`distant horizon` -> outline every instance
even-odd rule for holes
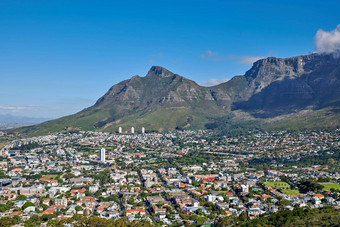
[[[243,75],[256,60],[267,57],[276,57],[283,58],[309,54],[317,51],[326,53],[338,49],[338,43],[332,43],[333,37],[338,37],[340,16],[337,12],[340,6],[338,1],[298,1],[275,2],[269,1],[254,2],[249,0],[237,2],[193,0],[181,1],[137,1],[119,2],[103,1],[96,3],[89,1],[78,2],[74,0],[53,2],[25,2],[15,0],[0,3],[0,25],[2,30],[0,49],[0,114],[8,114],[16,116],[53,119],[72,114],[92,105],[112,86],[135,75],[144,75],[152,65],[159,65],[198,83],[203,86],[211,86],[227,81],[236,75]]]

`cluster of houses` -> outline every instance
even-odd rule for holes
[[[151,133],[128,135],[95,132],[61,133],[45,136],[16,140],[1,149],[0,154],[0,202],[6,209],[0,213],[0,217],[19,216],[25,221],[34,215],[53,214],[57,218],[66,218],[78,214],[85,216],[96,216],[109,219],[124,218],[131,220],[146,220],[152,222],[160,222],[166,225],[178,223],[194,223],[190,215],[208,217],[239,215],[244,212],[251,218],[284,209],[291,210],[298,206],[314,208],[326,206],[339,207],[339,184],[340,174],[336,170],[337,162],[320,166],[306,166],[302,168],[286,166],[271,161],[269,170],[246,167],[253,158],[299,158],[318,155],[318,152],[332,152],[331,148],[340,148],[339,131],[329,132],[305,132],[298,134],[283,132],[255,134],[233,138],[221,137],[217,140],[211,131],[184,131],[182,132]],[[298,188],[299,182],[305,179],[327,179],[332,182],[335,188],[325,188],[316,192],[312,191],[301,193]],[[206,160],[193,163],[184,162],[186,155],[201,152],[218,157],[212,161]],[[106,147],[106,152],[101,153],[106,158],[100,157],[101,147]]]

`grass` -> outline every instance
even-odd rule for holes
[[[94,150],[80,150],[79,152],[83,153],[85,155],[89,155],[96,154],[97,152],[97,154],[99,153]]]
[[[319,183],[324,186],[324,190],[331,190],[329,189],[334,188],[336,190],[340,190],[340,184],[336,183]]]
[[[264,184],[266,187],[270,187],[278,189],[290,189],[290,185],[288,183],[284,182],[268,181],[270,182],[264,182]]]
[[[43,175],[42,179],[43,178],[55,179],[59,176],[57,175]]]
[[[9,143],[11,142],[0,142],[0,149],[1,149],[7,145],[11,144]]]
[[[281,190],[284,194],[289,195],[299,195],[300,194],[298,190],[294,190],[284,189],[285,190]]]

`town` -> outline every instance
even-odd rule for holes
[[[205,130],[193,131],[189,130],[158,133],[145,132],[144,128],[138,133],[133,129],[124,135],[120,127],[119,133],[81,131],[58,133],[50,135],[28,138],[18,138],[4,133],[0,134],[1,141],[9,141],[4,143],[0,153],[0,218],[11,218],[14,224],[27,223],[34,225],[46,225],[56,220],[76,217],[99,217],[105,219],[125,219],[129,221],[144,221],[156,226],[213,225],[219,218],[230,217],[242,217],[247,220],[284,210],[292,210],[297,207],[310,209],[326,207],[340,208],[340,175],[339,171],[340,145],[340,130],[308,130],[302,131],[250,132],[235,136],[217,135],[214,131]]]

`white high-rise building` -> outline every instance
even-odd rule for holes
[[[145,128],[143,126],[141,132],[142,130],[142,134],[146,133],[145,132]]]
[[[131,127],[131,133],[135,133],[134,127]]]
[[[122,131],[122,127],[119,127],[118,129],[118,133],[120,133],[121,135]]]
[[[100,151],[100,160],[101,162],[105,162],[105,148],[101,148]]]

